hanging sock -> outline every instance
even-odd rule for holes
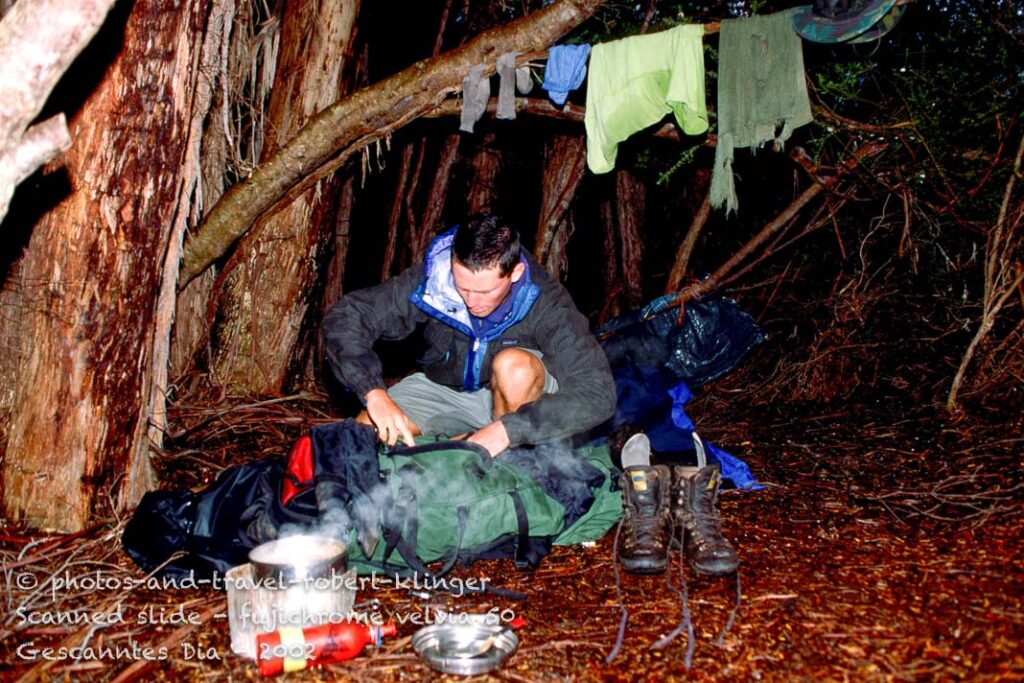
[[[565,104],[569,92],[580,87],[587,73],[587,59],[591,51],[591,46],[587,44],[577,45],[557,45],[549,48],[542,87],[549,92],[549,98],[560,106]]]
[[[618,144],[634,133],[655,123],[671,112],[684,132],[689,135],[702,134],[708,127],[704,82],[703,25],[683,25],[655,34],[636,36],[594,46],[590,62],[585,120],[587,136],[587,163],[593,173],[606,173],[614,168]]]
[[[810,123],[812,116],[806,85],[801,41],[791,28],[795,9],[772,14],[741,19],[722,21],[719,44],[718,139],[710,193],[712,207],[726,206],[726,212],[735,212],[738,206],[732,169],[734,148],[756,147],[773,140],[780,146],[788,139],[795,128]]]
[[[460,131],[472,133],[476,123],[482,116],[486,109],[490,94],[490,79],[483,76],[487,66],[482,64],[470,68],[463,80],[463,106],[460,118]]]
[[[512,120],[516,118],[515,103],[515,94],[517,90],[521,94],[527,94],[532,88],[532,81],[529,71],[529,67],[516,68],[515,63],[516,57],[521,53],[515,52],[508,52],[501,55],[497,61],[497,72],[499,76],[499,89],[496,115],[497,119]]]
[[[530,68],[524,65],[516,69],[515,73],[516,81],[516,89],[519,94],[525,95],[532,91],[534,84]]]

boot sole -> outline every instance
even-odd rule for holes
[[[691,561],[690,566],[698,573],[707,576],[726,576],[735,573],[739,567],[739,562],[733,563],[724,563],[716,565],[709,565],[699,566]]]
[[[630,561],[620,558],[623,567],[627,572],[639,574],[655,574],[664,573],[667,563],[654,561]]]

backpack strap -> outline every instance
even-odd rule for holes
[[[447,441],[436,442],[407,447],[399,447],[385,448],[384,453],[391,456],[413,456],[418,454],[442,451],[447,452],[453,450],[455,442]],[[457,448],[461,450],[467,450],[475,452],[479,457],[480,464],[486,472],[494,467],[494,462],[489,452],[483,446],[469,441],[457,442]]]
[[[445,585],[439,580],[452,569],[458,558],[458,547],[462,544],[468,515],[465,507],[461,506],[457,508],[459,524],[459,542],[452,555],[438,572],[431,572],[415,553],[415,546],[409,547],[408,542],[398,533],[394,533],[394,527],[385,530],[385,538],[388,544],[384,558],[380,566],[370,562],[364,563],[371,567],[380,567],[386,574],[402,578],[411,578],[417,576],[429,579],[436,585]],[[486,580],[481,587],[470,592],[489,593],[502,598],[514,600],[523,600],[527,597],[524,592],[498,587]],[[398,550],[409,566],[409,570],[387,563],[388,558],[394,549]],[[461,587],[460,591],[467,591],[467,587]]]
[[[540,559],[533,550],[529,541],[529,522],[526,510],[520,495],[517,490],[510,490],[508,493],[512,500],[517,520],[518,534],[515,544],[515,551],[514,560],[516,568],[521,571],[534,569],[538,566]]]
[[[416,494],[415,480],[424,473],[422,468],[413,463],[409,463],[398,470],[402,482],[399,491],[400,505],[404,506],[404,532],[401,536],[415,549],[418,544],[418,500]]]
[[[384,567],[388,567],[388,560],[393,551],[396,549],[411,569],[425,576],[435,579],[445,576],[454,566],[457,561],[467,525],[468,512],[464,506],[459,506],[457,510],[459,535],[457,544],[438,572],[431,572],[417,554],[415,544],[411,543],[401,532],[402,527],[407,525],[407,521],[403,519],[395,520],[397,524],[388,524],[384,531],[384,537],[386,542],[385,553],[382,560]]]

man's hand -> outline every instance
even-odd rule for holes
[[[509,447],[510,441],[506,430],[501,420],[497,420],[482,428],[469,436],[467,440],[482,446],[489,452],[492,458],[497,456]]]
[[[408,447],[415,445],[414,433],[421,433],[418,427],[391,398],[384,389],[374,389],[366,394],[366,408],[369,419],[377,429],[378,438],[390,446],[396,445],[400,436]]]

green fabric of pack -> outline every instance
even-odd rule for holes
[[[425,565],[441,561],[442,567],[430,567],[430,573],[441,577],[458,561],[468,563],[480,558],[513,555],[519,568],[534,568],[550,544],[569,545],[599,539],[618,521],[622,513],[621,493],[613,488],[614,474],[607,446],[579,449],[576,455],[605,474],[603,485],[594,491],[594,501],[588,511],[567,528],[564,523],[565,509],[535,481],[516,467],[502,463],[468,442],[429,443],[429,439],[420,439],[416,448],[379,456],[379,467],[385,486],[374,495],[374,503],[383,511],[381,525],[384,534],[368,558],[354,536],[349,544],[349,563],[361,574],[399,570],[425,571]]]

